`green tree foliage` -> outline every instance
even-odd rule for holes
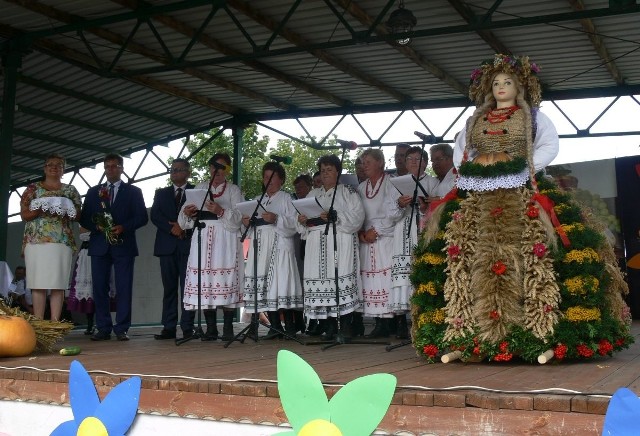
[[[256,125],[252,124],[245,129],[243,137],[243,149],[241,167],[241,189],[246,198],[252,198],[260,194],[262,181],[261,172],[262,166],[270,160],[269,155],[274,154],[292,157],[292,164],[284,165],[287,175],[287,179],[284,189],[290,192],[294,192],[292,182],[299,174],[307,174],[312,175],[317,169],[317,161],[319,157],[329,154],[341,155],[341,149],[332,149],[316,150],[297,141],[288,139],[284,140],[278,140],[275,148],[269,149],[269,136],[258,137]],[[233,158],[233,143],[232,136],[222,133],[200,150],[202,144],[218,132],[217,128],[207,133],[198,134],[186,145],[190,153],[200,149],[196,155],[190,160],[192,168],[192,178],[195,184],[209,179],[209,170],[208,161],[216,152],[226,152]],[[347,153],[343,166],[343,173],[354,173],[354,160]],[[335,138],[327,141],[329,147],[335,145]],[[311,138],[302,137],[301,141],[310,142]]]
[[[335,154],[340,158],[342,151],[339,149],[316,149],[309,147],[301,142],[289,139],[278,140],[275,148],[272,153],[278,155],[292,156],[292,161],[290,165],[285,165],[285,169],[287,174],[287,178],[284,189],[290,192],[294,192],[293,182],[298,175],[305,174],[312,176],[318,170],[317,163],[318,159],[323,156],[329,154]],[[343,174],[349,173],[353,174],[355,170],[355,158],[352,159],[347,152],[343,164]],[[335,138],[327,141],[329,146],[335,146]],[[299,140],[309,143],[312,139],[303,137]]]

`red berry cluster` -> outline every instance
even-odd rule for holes
[[[493,358],[494,361],[509,361],[513,358],[513,354],[508,352],[508,341],[504,341],[499,344],[499,347],[500,353],[495,355]]]
[[[584,357],[589,358],[593,356],[594,352],[591,348],[584,344],[581,344],[576,347],[577,349],[578,355]]]
[[[598,353],[602,356],[604,356],[610,354],[613,350],[613,345],[606,339],[602,339],[599,341],[598,348]]]
[[[539,211],[537,207],[533,205],[530,205],[528,208],[526,213],[528,217],[533,218],[537,218],[539,215]]]
[[[423,347],[423,353],[428,357],[432,359],[436,357],[439,351],[438,347],[432,344],[430,344]]]
[[[561,360],[565,358],[568,348],[565,344],[559,343],[554,349],[554,354],[556,358],[556,359]]]

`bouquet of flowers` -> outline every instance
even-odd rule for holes
[[[112,230],[115,225],[113,218],[110,212],[107,208],[107,205],[110,201],[110,195],[109,190],[105,187],[101,187],[99,193],[100,203],[102,208],[102,212],[96,213],[91,220],[104,232],[107,242],[111,245],[116,245],[122,243],[122,240],[116,235],[112,233]]]

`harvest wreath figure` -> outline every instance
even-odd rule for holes
[[[537,75],[541,69],[526,57],[496,54],[493,60],[486,61],[472,73],[469,94],[478,107],[457,139],[454,160],[458,173],[456,187],[435,210],[416,248],[412,276],[416,291],[413,297],[413,339],[418,352],[432,362],[438,357],[445,362],[455,359],[508,361],[517,356],[528,361],[603,356],[626,347],[634,340],[629,333],[630,313],[622,297],[629,291],[616,264],[613,250],[602,235],[603,228],[567,194],[540,173],[558,154],[558,135],[549,118],[539,111],[541,92]]]

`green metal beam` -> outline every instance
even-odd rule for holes
[[[83,30],[93,28],[97,28],[125,21],[138,20],[145,21],[154,15],[165,14],[178,11],[195,8],[206,5],[212,5],[215,7],[225,6],[226,0],[186,0],[162,5],[142,7],[134,11],[128,12],[92,19],[88,19],[80,20],[76,23],[29,32],[26,32],[19,37],[27,41],[32,41],[37,39],[65,33],[74,33]]]
[[[406,35],[400,34],[370,35],[352,34],[352,38],[295,46],[285,47],[280,49],[266,50],[256,50],[242,55],[222,56],[192,61],[175,62],[154,67],[135,69],[130,69],[121,74],[125,76],[144,75],[163,72],[186,68],[194,68],[264,58],[283,56],[319,50],[327,50],[353,46],[356,39],[359,44],[373,44],[394,41]],[[439,27],[428,29],[416,29],[411,32],[411,37],[415,40],[422,38],[446,35],[472,33],[491,30],[579,20],[589,18],[593,18],[640,13],[640,3],[628,8],[629,9],[619,10],[603,8],[518,18],[501,20],[481,21],[462,25]]]
[[[3,96],[0,135],[0,162],[2,162],[3,169],[0,173],[0,241],[7,241],[7,221],[9,197],[10,193],[11,165],[13,142],[16,93],[16,81],[18,70],[21,66],[22,54],[20,50],[13,48],[7,51],[2,53],[2,61],[4,82],[3,85]],[[6,243],[0,243],[0,261],[6,261]]]
[[[17,135],[33,139],[42,140],[40,141],[62,145],[107,154],[116,151],[113,149],[78,141],[61,138],[20,128],[14,128],[14,134]]]
[[[141,135],[131,132],[82,120],[75,118],[69,117],[23,105],[17,105],[18,112],[66,124],[78,126],[83,128],[126,138],[146,143],[153,142],[157,139],[150,137]]]
[[[41,180],[44,175],[43,171],[42,170],[38,171],[31,167],[26,167],[22,166],[12,165],[11,168],[13,171],[36,175],[40,177],[37,178]]]
[[[19,156],[41,161],[44,162],[47,156],[46,154],[31,152],[32,151],[19,150],[14,148],[11,153],[15,156]],[[74,166],[84,164],[87,162],[82,162],[71,159],[64,159],[68,165]]]
[[[110,108],[144,118],[150,119],[161,123],[175,126],[187,130],[199,129],[197,125],[191,124],[153,113],[128,106],[104,99],[79,92],[20,74],[18,77],[18,81],[25,84],[57,94],[63,95],[91,103],[96,105]]]

